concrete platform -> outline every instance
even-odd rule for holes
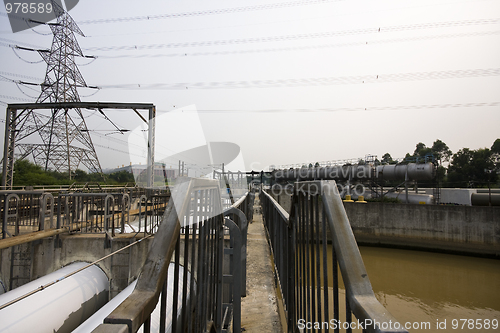
[[[248,228],[247,259],[247,296],[242,299],[242,307],[241,324],[245,331],[250,333],[275,332],[282,332],[276,300],[276,292],[270,250],[266,239],[262,216],[260,212],[260,201],[256,195],[254,209],[253,222],[249,224]]]

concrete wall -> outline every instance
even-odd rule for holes
[[[378,245],[446,252],[500,258],[500,207],[458,206],[376,203],[370,202],[366,204],[350,203],[343,203],[357,242],[364,245]],[[286,194],[273,196],[287,212],[290,212],[291,202],[291,196]]]
[[[450,252],[487,255],[486,256],[500,256],[500,207],[449,206],[375,203],[361,204],[345,203],[345,208],[356,238],[360,243],[389,245],[412,248],[431,249]]]
[[[95,261],[134,242],[133,234],[117,235],[112,244],[112,248],[104,248],[105,236],[101,234],[80,234],[76,235],[61,235],[61,247],[56,247],[55,237],[48,238],[0,250],[0,279],[9,291],[10,287],[10,275],[12,252],[18,258],[23,258],[22,263],[16,258],[13,269],[13,289],[47,274],[76,261],[89,262]],[[102,269],[110,280],[110,300],[137,278],[144,263],[154,238],[148,238],[96,264]],[[180,263],[184,263],[184,237],[180,236]],[[229,235],[224,236],[224,247],[230,247]],[[229,274],[229,262],[227,259],[224,263],[224,272]],[[189,245],[189,256],[192,256],[192,246]],[[197,241],[194,250],[197,254],[198,244]],[[189,261],[189,269],[191,270],[191,261]],[[4,291],[1,285],[0,290]],[[194,273],[196,278],[196,269]]]
[[[13,288],[52,272],[75,261],[92,262],[101,258],[129,244],[133,241],[130,236],[115,238],[112,243],[112,247],[104,248],[105,238],[103,234],[83,234],[79,235],[61,235],[61,246],[57,248],[53,237],[8,248],[0,251],[0,279],[9,289],[12,251],[16,257],[21,256],[25,258],[21,265],[13,268],[13,277],[23,277],[13,281]],[[97,264],[106,274],[110,280],[110,298],[114,297],[118,292],[122,290],[133,280],[137,277],[148,253],[153,238],[149,238],[102,261]],[[16,259],[15,264],[20,263]]]

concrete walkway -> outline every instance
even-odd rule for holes
[[[255,199],[254,209],[253,222],[249,224],[248,229],[247,256],[247,296],[242,299],[242,306],[241,324],[245,331],[250,333],[277,332],[282,332],[276,301],[276,293],[274,285],[274,277],[269,247],[266,239],[260,206],[260,202],[257,195]]]

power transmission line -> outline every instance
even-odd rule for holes
[[[477,25],[500,24],[500,18],[496,19],[486,19],[442,22],[408,25],[371,28],[339,31],[321,32],[303,34],[257,37],[239,39],[235,39],[173,43],[148,44],[142,45],[126,45],[116,46],[94,47],[83,48],[87,51],[117,51],[144,50],[161,49],[182,48],[197,47],[218,46],[235,45],[255,43],[284,42],[295,40],[302,40],[343,36],[354,35],[371,34],[427,29],[456,27]]]
[[[165,49],[191,47],[235,45],[253,43],[261,43],[311,39],[353,35],[369,34],[389,32],[406,31],[418,29],[437,28],[443,28],[475,25],[496,24],[500,23],[500,19],[480,19],[476,20],[470,20],[446,22],[438,22],[421,24],[370,28],[366,29],[358,29],[343,31],[325,32],[305,34],[276,36],[226,40],[195,42],[160,44],[138,45],[130,45],[99,47],[90,47],[83,50],[96,51],[129,51],[159,49]],[[186,52],[171,54],[153,54],[131,55],[126,54],[109,56],[103,55],[97,56],[102,59],[125,58],[166,57],[203,56],[254,53],[271,52],[290,51],[327,48],[336,47],[357,46],[369,44],[380,44],[427,40],[447,38],[468,37],[472,37],[492,35],[496,35],[500,33],[499,31],[462,33],[428,36],[421,36],[384,40],[352,42],[336,44],[328,44],[308,46],[302,46],[262,49],[187,53]],[[4,41],[15,44],[8,44],[0,43],[0,46],[11,47],[18,57],[25,62],[34,63],[21,58],[15,51],[14,47],[20,49],[31,51],[40,51],[42,48],[31,44],[21,43],[8,39],[0,38],[0,41]],[[91,56],[85,56],[89,58],[94,58],[90,63],[97,57]],[[19,46],[16,44],[23,44],[26,46]]]
[[[0,95],[0,98],[3,98],[17,101],[26,102],[33,102],[33,99],[29,99],[12,96],[6,95]]]
[[[462,108],[494,107],[500,106],[500,102],[477,102],[473,103],[459,103],[437,104],[411,105],[383,106],[353,107],[331,108],[313,108],[291,109],[199,109],[195,111],[184,111],[187,112],[212,113],[317,113],[340,112],[365,112],[388,111],[397,111],[421,109],[439,109]],[[158,110],[158,112],[170,112],[166,111]]]
[[[408,42],[441,39],[451,38],[470,37],[488,36],[500,34],[500,30],[495,31],[451,34],[428,36],[421,36],[405,38],[391,39],[383,40],[352,42],[346,43],[330,44],[312,45],[298,46],[275,48],[253,49],[226,51],[204,52],[189,52],[160,54],[123,54],[107,56],[109,55],[99,55],[95,58],[104,59],[135,58],[149,58],[172,57],[183,57],[214,56],[241,54],[252,54],[274,52],[301,51],[313,49],[323,49],[339,47],[346,47],[370,45],[393,43]]]
[[[0,42],[8,43],[7,46],[8,47],[12,47],[18,45],[22,45],[29,48],[40,49],[44,49],[44,48],[37,45],[32,44],[24,42],[21,42],[5,38],[1,37],[0,38]]]
[[[140,16],[111,18],[80,21],[77,23],[82,24],[94,24],[113,23],[145,21],[149,21],[161,19],[170,19],[190,17],[236,13],[251,11],[256,11],[276,9],[280,9],[299,6],[321,4],[332,2],[336,2],[347,1],[345,0],[299,0],[301,1],[296,1],[277,3],[241,7],[227,8],[198,11],[163,14],[144,15]]]
[[[211,89],[239,89],[262,88],[291,87],[318,86],[356,84],[385,83],[411,81],[452,79],[500,76],[500,68],[490,68],[488,69],[452,70],[442,71],[422,72],[404,73],[382,74],[376,74],[356,76],[330,77],[307,78],[268,79],[245,81],[246,80],[232,81],[185,82],[175,83],[125,84],[107,84],[86,88],[109,89],[150,90],[171,90],[200,89],[204,90]],[[24,85],[44,85],[42,84],[11,80],[9,78],[8,82]]]
[[[261,88],[292,87],[356,84],[382,83],[408,81],[414,81],[444,79],[448,79],[500,76],[500,68],[492,68],[489,69],[453,70],[441,71],[387,74],[337,77],[303,78],[273,79],[269,79],[246,81],[242,80],[238,81],[226,81],[167,83],[139,84],[119,84],[99,85],[100,89],[160,90],[209,89],[238,89]]]
[[[12,80],[10,79],[5,77],[4,75],[11,76],[18,78],[33,80],[38,81],[42,81],[43,79],[37,77],[25,75],[13,73],[8,72],[0,71],[0,77],[2,77],[6,79],[7,80]]]

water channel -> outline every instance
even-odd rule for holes
[[[403,324],[407,322],[413,326],[410,332],[500,332],[500,260],[487,259],[455,255],[415,251],[370,247],[360,247],[360,251],[364,261],[374,292],[381,303]]]

